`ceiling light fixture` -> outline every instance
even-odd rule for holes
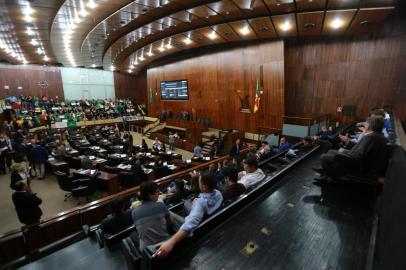
[[[240,29],[240,33],[245,36],[246,35],[248,35],[250,31],[249,32],[249,28],[247,25],[245,26],[244,27]]]
[[[212,40],[216,39],[217,37],[216,33],[214,30],[209,34],[209,38]]]
[[[188,45],[192,43],[191,39],[189,38],[185,38],[183,41],[184,43]]]
[[[280,25],[281,30],[285,31],[285,32],[291,29],[291,25],[289,21],[285,21],[284,23]]]
[[[86,5],[90,8],[93,9],[97,7],[97,4],[93,1],[95,0],[89,0],[88,4]]]
[[[331,27],[334,29],[337,29],[343,26],[344,23],[343,20],[339,18],[335,18],[331,23]]]

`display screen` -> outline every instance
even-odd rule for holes
[[[160,83],[161,95],[161,100],[187,100],[189,99],[188,88],[188,81],[186,80],[179,80],[175,81],[164,81]]]

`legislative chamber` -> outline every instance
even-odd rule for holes
[[[222,270],[239,269],[336,270],[406,270],[406,154],[406,2],[399,0],[32,0],[2,0],[0,7],[0,269],[119,270],[195,269]]]

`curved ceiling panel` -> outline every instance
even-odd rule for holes
[[[369,8],[338,10],[332,10],[302,13],[278,15],[233,21],[192,30],[169,36],[142,46],[119,63],[115,68],[124,72],[133,73],[137,73],[150,63],[158,59],[183,50],[188,50],[193,48],[230,42],[242,42],[246,40],[295,36],[336,35],[344,34],[349,35],[355,35],[369,33],[375,30],[378,25],[392,12],[393,7],[383,7],[381,8]]]
[[[245,39],[302,36],[311,36],[337,34],[364,34],[373,30],[388,15],[381,9],[395,4],[396,0],[177,0],[4,0],[0,0],[0,59],[16,64],[20,63],[53,64],[61,63],[66,66],[102,67],[109,70],[112,66],[124,71],[128,70],[127,63],[139,58],[141,53],[158,55],[164,52],[164,48],[174,46],[174,49],[187,49],[190,44],[182,45],[177,43],[185,37],[203,46],[221,42],[231,42]],[[214,41],[207,37],[207,31],[222,37]],[[338,27],[341,31],[328,29],[329,24]],[[242,34],[249,28],[253,31],[246,35]],[[159,50],[153,49],[158,46]]]
[[[49,34],[52,21],[60,6],[63,4],[64,0],[44,1],[46,0],[26,1],[28,0],[7,1],[0,1],[0,60],[5,60],[13,64],[26,64],[30,63],[35,64],[56,64],[57,62],[51,47]]]

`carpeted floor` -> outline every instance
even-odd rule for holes
[[[65,210],[75,207],[79,201],[72,198],[70,198],[64,203],[64,196],[65,192],[60,189],[55,176],[48,172],[44,180],[33,179],[31,183],[31,187],[34,193],[35,193],[43,200],[41,207],[43,214],[42,219],[45,219]],[[17,217],[11,197],[13,193],[9,186],[10,184],[10,175],[9,173],[5,175],[0,175],[0,215],[1,219],[0,226],[0,234],[16,229],[22,226]],[[175,149],[176,153],[182,154],[183,159],[190,159],[194,155],[190,152],[180,149]],[[132,132],[135,145],[140,145],[142,137],[139,133]],[[94,200],[101,198],[108,194],[104,192],[97,192],[93,197]],[[144,137],[149,147],[152,147],[152,140]],[[83,197],[80,201],[83,205],[86,201]]]

